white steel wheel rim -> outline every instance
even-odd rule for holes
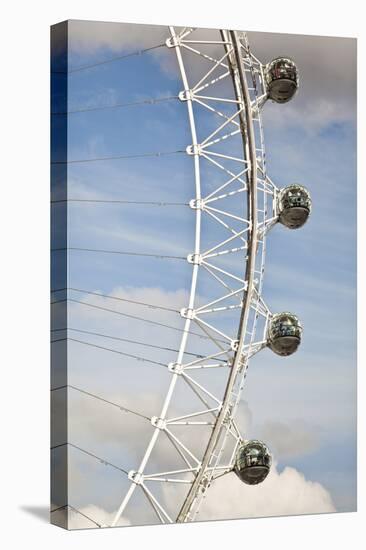
[[[187,307],[180,313],[185,320],[176,362],[169,365],[171,380],[160,414],[152,419],[154,430],[139,467],[128,475],[131,482],[111,525],[116,526],[137,487],[141,488],[160,522],[165,523],[193,521],[211,483],[218,477],[233,470],[237,447],[243,439],[235,420],[235,415],[244,385],[249,359],[266,345],[267,324],[272,314],[262,298],[263,279],[267,232],[278,220],[276,209],[277,188],[266,174],[264,142],[260,110],[266,99],[266,93],[263,66],[250,52],[246,36],[232,31],[221,31],[222,58],[218,59],[211,58],[212,67],[201,79],[201,86],[190,87],[182,54],[185,49],[210,61],[208,54],[200,50],[200,44],[218,46],[218,41],[192,40],[193,28],[185,28],[178,33],[170,26],[170,37],[167,41],[167,46],[175,49],[183,85],[180,98],[187,106],[192,141],[186,152],[193,156],[195,185],[195,196],[190,203],[195,212],[195,232],[194,249],[188,260],[192,265],[191,287]],[[187,460],[187,468],[151,474],[146,473],[149,459],[162,430],[167,430],[169,408],[174,399],[174,390],[180,377],[188,377],[185,369],[230,353],[231,363],[226,385],[222,389],[222,395],[216,398],[217,406],[205,410],[216,418],[205,452],[193,466],[188,459],[190,450],[176,438],[176,443]],[[247,185],[242,190],[247,197],[249,217],[241,234],[231,228],[232,236],[212,247],[208,252],[201,249],[202,217],[204,213],[222,221],[223,212],[204,201],[217,200],[229,190],[233,182]],[[221,171],[225,156],[209,149],[231,138],[238,133],[243,140],[243,159],[235,159],[245,167],[236,174],[227,169],[228,182],[207,196],[202,196],[201,165],[202,156]],[[210,356],[186,364],[182,363],[193,321],[206,332],[227,339],[228,348]],[[208,96],[203,97],[199,92],[215,85],[215,79],[209,84],[208,77],[223,65],[227,70],[216,81],[231,78],[237,100],[219,100],[235,103],[236,115],[229,118],[209,104]],[[230,276],[241,285],[231,294],[227,292],[204,306],[195,309],[197,285],[201,266],[218,278]],[[188,492],[177,516],[173,518],[164,505],[153,493],[146,482],[152,479],[169,483],[188,482],[178,477],[189,473],[193,475]],[[206,257],[223,252],[221,246],[227,246],[248,234],[246,262],[241,276],[218,269]],[[231,338],[218,328],[201,318],[204,313],[219,313],[220,308],[224,311],[226,300],[243,295],[238,335]],[[217,130],[200,143],[198,141],[194,107],[195,103],[212,111],[213,115],[222,117]],[[230,436],[230,460],[222,463],[223,452]],[[258,338],[257,321],[262,318],[262,330]],[[235,130],[220,136],[220,132],[233,126]],[[200,412],[195,410],[189,417],[198,417]],[[224,253],[241,252],[237,247]],[[237,216],[226,212],[226,219]]]

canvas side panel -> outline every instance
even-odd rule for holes
[[[50,517],[51,523],[68,529],[68,459],[67,436],[67,382],[68,378],[67,367],[67,287],[68,275],[67,237],[68,231],[67,206],[67,117],[68,95],[68,22],[63,22],[51,27],[51,510]]]

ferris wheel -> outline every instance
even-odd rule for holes
[[[115,527],[127,509],[134,491],[142,491],[160,523],[195,521],[204,497],[216,479],[234,471],[242,482],[253,485],[264,481],[271,467],[271,455],[265,444],[257,440],[246,440],[235,417],[251,358],[267,346],[278,355],[287,356],[295,352],[301,341],[302,327],[298,318],[290,312],[272,313],[262,296],[267,234],[278,222],[291,229],[302,227],[311,212],[311,196],[303,186],[294,184],[280,190],[267,175],[261,110],[268,99],[283,104],[293,97],[299,86],[298,68],[290,58],[277,58],[265,66],[251,53],[246,34],[222,29],[212,40],[200,29],[171,27],[165,46],[175,52],[182,82],[179,100],[186,105],[191,137],[186,149],[194,167],[191,206],[195,227],[195,239],[186,261],[192,266],[191,285],[187,305],[179,313],[185,323],[176,360],[166,365],[172,377],[162,407],[151,419],[153,429],[150,441],[136,469],[128,472],[129,486],[112,523]],[[150,470],[150,458],[162,433],[169,439],[176,453],[176,468],[165,471]],[[178,385],[185,385],[197,396],[199,405],[178,415],[173,413]],[[207,338],[205,351],[193,361],[187,354],[193,327],[198,327]],[[198,300],[197,289],[203,274],[216,282],[215,290],[207,301]],[[173,506],[153,490],[159,483],[179,488]],[[196,438],[198,426],[206,427],[201,454],[193,452],[191,444]],[[205,233],[207,220],[216,225],[219,231]],[[211,385],[214,370],[215,374],[215,390]],[[181,436],[174,431],[179,428]]]
[[[72,328],[68,330],[145,346],[174,353],[174,360],[165,362],[165,356],[145,358],[68,337],[72,341],[164,367],[163,398],[151,417],[117,405],[118,409],[137,415],[149,428],[146,446],[131,454],[134,468],[119,467],[74,443],[66,444],[105,465],[114,467],[123,478],[124,484],[111,522],[95,521],[70,504],[57,507],[53,512],[66,509],[79,514],[98,527],[118,526],[128,516],[134,499],[139,495],[138,509],[145,506],[156,523],[188,522],[204,518],[204,502],[216,480],[227,475],[236,475],[237,482],[255,485],[264,481],[270,471],[272,459],[266,444],[256,439],[247,439],[241,425],[240,402],[251,358],[266,348],[281,356],[290,356],[301,344],[302,326],[296,315],[286,311],[273,313],[264,298],[264,273],[267,235],[278,223],[290,229],[303,227],[311,212],[311,198],[306,188],[296,183],[280,189],[268,176],[261,111],[268,100],[278,103],[287,103],[299,89],[298,68],[290,58],[278,57],[268,64],[262,64],[251,52],[246,34],[235,31],[169,27],[163,47],[178,68],[180,91],[174,99],[185,114],[189,139],[183,152],[189,164],[188,183],[191,194],[187,207],[193,238],[187,257],[164,256],[169,259],[183,259],[189,271],[190,283],[184,307],[175,310],[162,303],[149,304],[126,299],[128,303],[166,311],[177,318],[171,325],[112,310],[107,307],[69,298],[73,303],[124,316],[132,322],[138,321],[173,330],[180,340],[175,349],[144,342]],[[113,402],[74,386],[68,387],[113,406]],[[96,250],[76,248],[69,250],[140,255],[136,252]],[[92,291],[69,288],[74,292],[121,300]],[[150,253],[141,256],[164,258]],[[117,200],[116,204],[137,202]],[[63,448],[64,442],[54,448]]]

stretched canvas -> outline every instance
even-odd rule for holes
[[[346,38],[70,20],[51,28],[51,266],[52,435],[51,452],[51,522],[68,530],[348,511],[356,511],[356,39]]]

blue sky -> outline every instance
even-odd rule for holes
[[[305,476],[306,480],[321,483],[338,511],[354,511],[356,506],[356,104],[355,40],[349,39],[249,33],[252,50],[264,63],[279,55],[290,55],[298,63],[301,81],[299,93],[289,105],[266,104],[263,112],[268,174],[280,188],[296,181],[308,187],[313,200],[313,212],[306,227],[294,232],[277,225],[268,236],[264,296],[272,311],[290,310],[297,314],[305,327],[302,345],[294,357],[282,359],[265,349],[252,360],[241,411],[248,437],[266,436],[266,442],[273,451],[278,479],[289,466]],[[165,156],[69,163],[68,168],[68,198],[84,198],[187,203],[193,196],[193,160],[183,151],[191,141],[185,104],[174,98],[160,103],[72,113],[68,114],[68,160],[72,160],[161,152],[173,153]],[[72,21],[69,25],[69,58],[68,111],[175,96],[182,90],[174,53],[166,47],[80,71],[73,69],[161,43],[168,34],[167,28]],[[192,250],[194,234],[192,210],[182,205],[159,207],[138,205],[69,203],[69,246],[168,254],[185,257]],[[191,267],[187,262],[69,251],[69,286],[132,297],[184,307],[190,282]],[[69,374],[71,382],[123,402],[123,397],[153,411],[168,379],[156,377],[146,366],[140,364],[137,378],[135,363],[121,364],[122,358],[69,343]],[[150,435],[142,427],[133,453],[126,442],[130,434],[121,439],[117,429],[105,432],[106,411],[75,396],[71,397],[71,436],[120,464],[124,461],[132,468]],[[111,514],[122,494],[124,481],[115,482],[115,472],[101,473],[100,466],[88,462],[72,453],[75,460],[70,478],[76,484],[74,497],[80,507],[95,505]],[[69,324],[110,334],[131,335],[178,346],[180,334],[148,328],[103,312],[87,311],[73,303],[69,311]],[[131,309],[127,311],[179,325],[172,315]],[[210,283],[202,281],[198,294],[209,297]],[[139,514],[136,496],[134,522],[154,521]],[[215,175],[206,167],[202,176],[214,187]],[[208,121],[198,116],[199,131],[207,134]],[[149,356],[169,361],[169,356],[149,351]],[[259,503],[251,515],[262,515]],[[196,339],[191,345],[196,349],[203,343]],[[118,417],[112,417],[109,423],[118,426]],[[119,350],[137,349],[120,344]],[[138,354],[146,356],[146,351],[139,347]],[[105,341],[88,339],[108,346]]]

